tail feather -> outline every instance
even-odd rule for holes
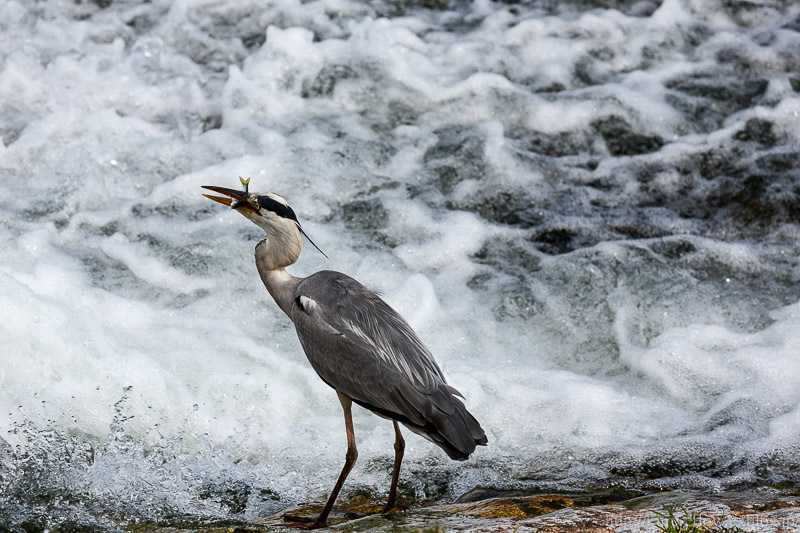
[[[449,415],[440,411],[427,420],[424,426],[404,423],[410,430],[426,438],[439,446],[452,459],[462,461],[467,459],[475,450],[478,445],[488,445],[488,438],[477,420],[467,410],[464,404],[459,400],[450,395],[454,409],[453,415]]]
[[[407,416],[376,407],[360,400],[352,399],[355,403],[384,417],[398,421],[410,430],[439,446],[452,460],[465,461],[478,445],[488,445],[488,440],[484,431],[478,422],[467,410],[461,401],[451,396],[454,407],[454,415],[449,415],[439,410],[437,414],[427,418],[417,417],[413,421]]]
[[[451,459],[462,461],[467,459],[475,450],[477,445],[487,445],[488,440],[483,429],[461,400],[453,394],[454,389],[440,381],[438,388],[428,393],[423,393],[403,382],[395,389],[389,392],[389,398],[392,409],[382,408],[352,397],[354,402],[384,417],[396,420],[411,430],[442,448]]]

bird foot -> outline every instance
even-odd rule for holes
[[[401,511],[405,512],[406,508],[399,504],[388,505],[388,504],[382,509],[381,513],[383,514],[387,514],[396,512]]]
[[[292,522],[288,526],[300,529],[304,529],[308,530],[321,528],[327,526],[327,521],[323,522],[318,521],[319,518],[299,515],[283,514],[283,520],[287,522]]]

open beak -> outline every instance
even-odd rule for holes
[[[212,196],[214,195],[203,194],[206,198],[230,207],[234,209],[245,207],[254,210],[258,210],[250,203],[248,194],[238,190],[215,186],[202,186],[202,188],[221,194],[225,195],[228,197]]]

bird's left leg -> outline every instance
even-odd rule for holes
[[[352,404],[352,400],[346,396],[337,391],[338,396],[344,412],[347,440],[347,448],[345,464],[324,508],[317,520],[318,524],[325,525],[329,514],[346,478],[354,465],[357,459],[358,454],[355,440],[351,410]]]
[[[295,522],[307,522],[298,526],[305,529],[314,529],[327,526],[327,520],[344,482],[355,463],[357,459],[358,454],[355,440],[351,410],[352,404],[352,400],[337,391],[338,396],[344,412],[347,440],[348,445],[346,455],[346,460],[339,477],[321,513],[314,521],[307,521],[306,517],[301,517],[289,515],[284,515],[284,519]]]
[[[400,468],[403,456],[404,456],[405,442],[401,434],[399,427],[398,422],[393,420],[393,422],[396,438],[394,446],[395,452],[395,458],[393,470],[392,480],[390,488],[389,497],[386,505],[382,511],[386,513],[400,509],[400,507],[396,506],[396,494]]]

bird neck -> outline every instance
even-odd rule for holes
[[[266,288],[277,304],[285,314],[291,318],[291,311],[295,289],[302,279],[293,276],[284,269],[280,268],[275,270],[264,270],[259,268],[259,274]]]
[[[281,225],[276,225],[267,230],[267,235],[256,245],[255,252],[256,263],[259,270],[275,270],[284,268],[296,262],[302,250],[302,235],[293,223],[291,226]]]
[[[299,256],[302,246],[302,242],[292,238],[282,238],[282,233],[274,233],[263,239],[255,246],[255,258],[257,269],[264,284],[270,294],[281,309],[291,318],[291,313],[294,291],[301,278],[292,277],[284,268],[294,263]]]

